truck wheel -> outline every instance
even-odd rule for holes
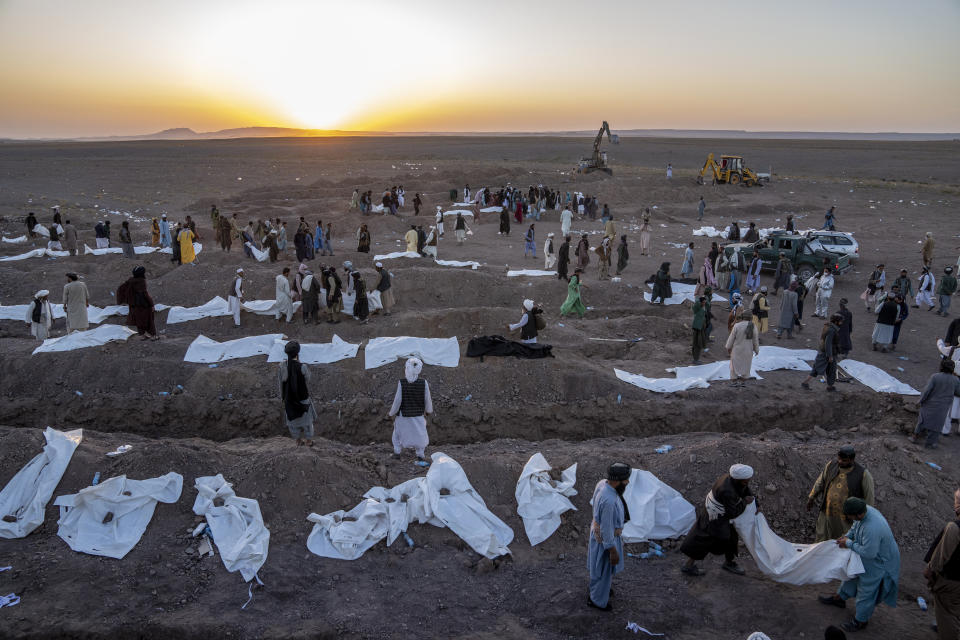
[[[799,271],[797,275],[801,283],[806,283],[816,272],[809,266],[803,266]]]
[[[737,174],[733,173],[729,176],[728,183],[732,185],[736,185],[740,183],[741,179],[741,177]]]

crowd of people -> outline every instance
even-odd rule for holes
[[[829,626],[824,638],[837,638],[866,629],[879,603],[896,608],[901,570],[900,552],[892,529],[875,503],[875,486],[871,473],[857,462],[855,449],[850,445],[839,448],[836,458],[827,462],[806,498],[806,510],[817,509],[815,542],[830,542],[857,555],[863,564],[864,572],[841,582],[835,593],[818,596],[822,605],[844,609],[848,600],[855,602],[854,615],[839,627]],[[680,552],[688,558],[680,570],[686,576],[698,578],[706,573],[697,565],[709,555],[723,556],[722,569],[736,576],[745,576],[746,570],[737,563],[740,538],[733,521],[751,507],[760,513],[760,505],[750,485],[755,470],[748,465],[738,463],[733,465],[711,485],[703,502],[697,503],[695,523],[682,541]],[[622,532],[631,517],[624,495],[633,470],[629,465],[615,462],[608,469],[606,479],[599,481],[593,493],[588,559],[589,580],[587,606],[604,611],[613,611],[613,577],[626,569]],[[934,597],[937,633],[942,640],[955,640],[960,632],[960,488],[953,495],[956,520],[947,522],[925,555],[922,572]],[[754,633],[750,638],[767,637]]]
[[[810,316],[824,321],[819,329],[816,359],[801,388],[824,376],[828,393],[835,390],[839,363],[852,352],[853,311],[845,297],[832,309],[835,276],[830,264],[802,281],[788,257],[781,252],[768,284],[761,283],[764,266],[757,251],[746,257],[737,243],[756,242],[760,237],[753,221],[743,235],[734,221],[724,244],[713,241],[695,276],[696,244],[685,246],[680,277],[694,288],[691,354],[697,365],[713,340],[713,293],[727,291],[727,340],[731,385],[743,388],[765,333],[787,341],[806,328],[804,309],[809,297],[814,302]],[[499,207],[499,234],[509,235],[511,223],[529,222],[523,237],[523,255],[537,259],[537,225],[547,211],[559,211],[560,243],[552,230],[542,237],[544,267],[566,283],[567,293],[559,315],[583,317],[587,310],[582,298],[587,265],[596,260],[598,281],[608,280],[616,256],[615,278],[628,269],[628,236],[619,233],[610,207],[591,196],[532,186],[525,192],[513,187],[474,190],[464,186],[463,201],[473,203],[473,222],[480,224],[480,208]],[[873,476],[856,461],[854,448],[846,446],[825,466],[807,497],[807,509],[817,507],[816,542],[831,541],[860,555],[866,573],[842,583],[836,593],[819,597],[823,605],[841,607],[850,599],[856,602],[854,617],[842,626],[848,633],[865,629],[878,603],[895,604],[900,570],[898,548],[890,527],[876,506]],[[274,318],[282,325],[294,321],[297,301],[303,324],[339,323],[345,295],[353,299],[353,317],[364,324],[375,313],[389,315],[394,304],[390,273],[379,260],[375,265],[375,280],[369,289],[363,272],[347,259],[340,267],[312,260],[334,255],[332,223],[299,218],[293,238],[295,269],[285,265],[275,279]],[[883,263],[872,269],[860,299],[872,320],[871,348],[883,352],[894,351],[911,305],[947,316],[958,284],[952,266],[945,267],[939,282],[933,275],[933,236],[927,233],[921,249],[921,275],[914,281],[903,268],[889,287]],[[712,484],[680,549],[688,559],[680,571],[693,578],[704,574],[698,563],[711,554],[724,556],[723,569],[738,576],[746,572],[737,562],[738,535],[731,521],[757,500],[749,487],[754,469],[738,463]],[[631,476],[628,465],[613,464],[594,492],[588,565],[590,574],[588,606],[611,611],[612,578],[625,568],[621,532],[630,515],[622,496]],[[960,359],[960,320],[954,320],[937,346],[943,359],[920,395],[914,440],[933,449],[960,418],[960,382],[955,365]],[[433,410],[429,383],[420,377],[424,363],[411,357],[386,415],[395,421],[392,441],[396,457],[409,447],[423,465],[429,441],[426,420]],[[939,625],[955,634],[960,603],[960,520],[947,525],[929,551],[924,572],[934,591]],[[313,446],[316,411],[309,395],[310,369],[299,361],[300,344],[290,340],[277,376],[287,428],[298,445]],[[248,257],[267,250],[271,262],[289,259],[286,222],[280,219],[251,221],[241,228],[237,214],[223,215],[212,205],[211,222],[222,251],[230,253],[233,241],[239,238]],[[148,291],[145,266],[138,266],[116,292],[117,303],[129,305],[128,321],[145,340],[158,339],[153,298]],[[151,246],[171,247],[176,263],[196,263],[197,228],[190,216],[171,226],[165,215],[151,221]],[[68,332],[87,330],[90,293],[77,274],[67,272],[63,298]],[[436,258],[445,227],[442,208],[438,206],[434,225],[412,224],[404,237],[406,251]],[[528,299],[522,302],[520,320],[507,326],[525,344],[535,344],[544,325],[542,308]],[[32,335],[41,341],[50,336],[53,317],[48,290],[37,291],[27,313]],[[227,298],[235,326],[240,327],[246,274],[240,266],[228,283]],[[674,295],[669,260],[650,278],[652,304],[663,304]],[[57,211],[49,229],[50,243],[63,243],[75,254],[77,242],[76,228]],[[402,185],[382,192],[383,215],[397,215],[406,202]],[[124,220],[117,239],[125,257],[135,258],[135,238]],[[371,193],[355,190],[349,206],[365,216],[372,213]],[[640,255],[650,255],[650,209],[645,210],[639,232]],[[462,245],[472,231],[461,210],[451,223],[457,243]],[[589,232],[572,233],[575,220],[598,222],[599,242],[592,249]],[[369,253],[372,239],[368,224],[361,222],[356,231],[357,253]],[[111,247],[109,220],[95,224],[97,247]],[[835,210],[826,213],[825,228],[835,228]],[[32,213],[26,220],[32,236],[38,222]],[[423,198],[416,193],[414,217],[420,214]],[[707,206],[701,198],[696,209],[701,219]],[[960,518],[960,490],[954,498]]]

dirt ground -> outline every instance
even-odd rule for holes
[[[500,237],[494,216],[475,222],[463,247],[446,236],[439,257],[482,262],[476,272],[407,259],[389,261],[399,306],[392,316],[313,327],[296,322],[279,330],[303,342],[328,342],[334,333],[355,344],[377,336],[457,337],[463,350],[473,335],[505,334],[525,297],[544,304],[548,325],[540,340],[554,345],[554,360],[466,359],[457,368],[424,367],[436,401],[429,451],[444,451],[459,461],[488,505],[516,533],[510,558],[483,562],[449,530],[413,525],[414,548],[378,545],[354,563],[319,558],[307,552],[308,514],[352,508],[370,486],[395,484],[424,473],[408,459],[392,460],[386,411],[403,363],[366,371],[361,357],[315,368],[311,391],[320,415],[316,448],[297,448],[284,432],[276,390],[276,369],[261,357],[229,361],[216,367],[182,362],[187,346],[199,333],[218,341],[279,331],[272,318],[245,314],[239,330],[225,317],[168,325],[158,313],[161,342],[130,341],[66,353],[29,355],[36,344],[24,322],[0,321],[0,483],[5,483],[42,447],[42,427],[84,428],[85,437],[54,496],[87,487],[95,473],[145,478],[176,471],[184,475],[184,494],[175,505],[160,505],[140,544],[122,561],[73,553],[56,534],[57,508],[49,505],[45,524],[24,540],[0,540],[0,592],[22,595],[22,604],[2,612],[9,637],[375,637],[379,638],[626,637],[628,619],[675,639],[739,639],[758,629],[775,638],[815,638],[844,615],[816,604],[814,596],[835,586],[788,587],[763,578],[746,557],[747,578],[722,573],[715,559],[699,582],[681,577],[678,554],[651,561],[631,559],[616,583],[615,612],[604,615],[584,607],[589,493],[607,465],[617,459],[652,471],[695,504],[730,463],[743,461],[757,468],[756,489],[773,529],[791,541],[812,540],[814,517],[801,508],[815,476],[841,443],[853,442],[878,482],[878,506],[891,522],[904,556],[899,608],[878,610],[870,637],[926,637],[932,614],[918,611],[923,552],[951,512],[951,492],[958,484],[955,435],[933,453],[915,447],[903,436],[915,422],[914,398],[878,394],[854,381],[832,396],[799,389],[802,372],[775,371],[739,390],[722,384],[670,395],[648,393],[615,379],[613,367],[654,377],[689,361],[690,306],[649,307],[640,297],[644,282],[665,259],[680,267],[683,242],[694,241],[699,265],[711,240],[692,236],[700,194],[707,200],[704,224],[724,228],[732,218],[774,228],[792,212],[800,229],[820,227],[826,208],[836,204],[838,229],[854,232],[862,250],[854,270],[839,278],[832,303],[847,296],[854,314],[853,357],[875,365],[919,389],[937,366],[935,342],[950,321],[912,307],[895,354],[870,350],[872,319],[858,299],[874,263],[885,262],[890,282],[903,267],[917,281],[923,232],[936,234],[935,273],[956,262],[960,248],[958,143],[660,140],[629,138],[609,150],[614,177],[572,177],[569,170],[590,145],[584,138],[407,138],[43,144],[0,144],[0,232],[20,236],[27,210],[47,224],[56,203],[91,247],[95,221],[131,219],[135,243],[149,241],[149,217],[191,215],[201,224],[200,265],[175,266],[160,253],[141,257],[156,301],[192,307],[224,293],[238,264],[248,272],[247,297],[270,299],[281,264],[257,263],[215,246],[207,212],[211,203],[240,217],[333,222],[337,266],[348,258],[372,279],[373,254],[395,251],[410,222],[429,225],[432,217],[411,218],[413,193],[424,194],[426,214],[447,203],[450,188],[537,184],[599,196],[630,241],[631,260],[620,282],[598,282],[595,261],[588,268],[584,301],[592,310],[581,320],[559,317],[567,286],[554,278],[506,278],[506,268],[542,268],[544,262],[522,257],[524,222]],[[241,496],[258,498],[271,534],[270,556],[259,575],[266,584],[246,610],[247,587],[216,558],[198,559],[186,529],[192,525],[193,478],[222,472]],[[0,262],[0,304],[24,304],[41,287],[58,303],[66,270],[82,274],[97,306],[106,306],[135,263],[117,255]],[[555,468],[579,462],[577,508],[550,539],[531,549],[516,511],[514,486],[525,461],[540,450]],[[361,216],[346,207],[353,188],[380,190],[403,183],[409,200],[400,217],[364,217],[374,237],[371,255],[356,253],[354,234]],[[763,189],[695,185],[694,176],[707,152],[742,154],[753,169],[775,173]],[[812,296],[804,313],[808,327],[789,343],[764,334],[762,344],[815,348],[820,324],[809,321]],[[652,208],[653,256],[640,256],[636,227],[643,207]],[[724,358],[726,306],[714,303],[715,337],[706,361]],[[556,211],[536,223],[538,257],[547,231],[560,232]],[[103,454],[126,442],[134,450],[113,460]],[[0,255],[23,253],[34,246],[3,244]],[[577,220],[573,230],[598,232],[599,222]],[[652,452],[660,444],[675,445],[666,456]],[[674,165],[674,180],[664,179],[667,161]]]

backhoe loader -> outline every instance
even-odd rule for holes
[[[722,155],[719,163],[715,158],[714,154],[710,153],[697,178],[697,184],[704,184],[705,177],[709,175],[712,179],[712,184],[722,184],[727,183],[733,185],[743,184],[745,186],[762,186],[761,177],[755,172],[745,166],[741,156]]]

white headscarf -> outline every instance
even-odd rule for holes
[[[746,640],[770,640],[769,636],[763,633],[758,631],[751,634]]]
[[[531,311],[533,309],[534,305],[534,301],[529,299],[525,299],[522,304],[523,304],[523,308],[527,310],[527,311]]]
[[[405,377],[408,383],[412,383],[416,381],[423,367],[422,361],[419,358],[413,357],[408,359],[405,365]]]
[[[754,471],[752,467],[742,464],[734,464],[729,468],[729,473],[732,478],[738,480],[747,480],[753,477]]]
[[[43,298],[41,297],[49,296],[49,291],[45,289],[40,290],[35,293],[35,298]]]

